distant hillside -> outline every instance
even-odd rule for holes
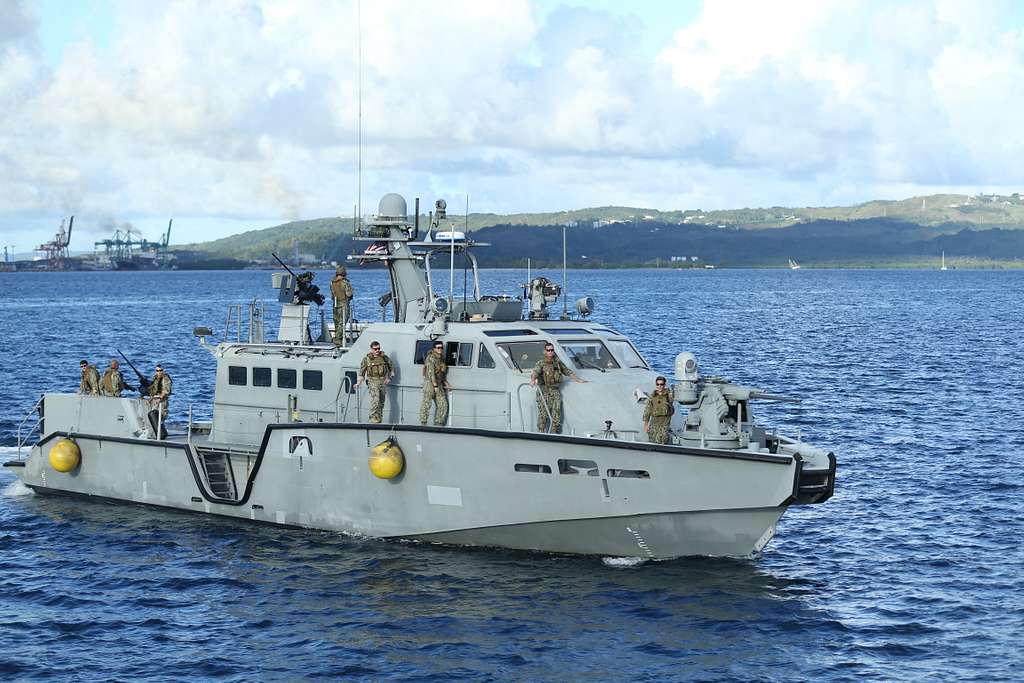
[[[927,243],[941,236],[998,228],[1011,232],[1024,228],[1024,197],[1018,194],[1010,196],[933,195],[897,201],[875,201],[849,207],[769,208],[710,211],[672,211],[610,206],[551,213],[501,215],[480,213],[469,215],[468,226],[478,239],[496,242],[492,254],[500,253],[507,239],[516,242],[515,231],[533,227],[569,225],[574,229],[595,231],[600,243],[635,243],[653,231],[696,240],[682,251],[720,262],[754,263],[742,253],[751,249],[750,258],[757,256],[756,248],[768,246],[753,234],[766,229],[811,242],[814,256],[798,244],[786,245],[787,254],[773,255],[765,264],[780,258],[844,261],[909,256],[901,245],[916,241]],[[284,257],[296,251],[324,261],[341,260],[352,251],[352,218],[323,218],[292,222],[186,247],[215,258],[268,259],[273,251]],[[598,256],[608,264],[626,262],[627,251]],[[467,223],[465,216],[450,215],[451,223],[460,228]],[[676,253],[662,245],[651,258]],[[634,254],[627,257],[630,263],[643,263],[649,260]],[[714,245],[727,244],[732,250],[719,255]],[[865,240],[877,247],[865,250],[856,246]],[[1011,258],[1024,256],[1003,251],[1003,257]],[[421,226],[427,225],[427,215],[421,216]],[[965,237],[957,238],[966,245],[971,242]],[[500,261],[504,262],[513,255],[507,253]],[[1009,234],[998,238],[1012,241]]]
[[[701,266],[785,267],[791,258],[806,267],[937,265],[943,250],[950,265],[992,265],[997,262],[1024,268],[1024,230],[982,229],[946,224],[932,228],[886,218],[855,221],[815,221],[769,231],[753,231],[678,224],[649,224],[628,231],[612,225],[595,228],[575,228],[568,230],[568,264],[577,267],[638,266]],[[477,239],[493,244],[476,255],[482,266],[524,266],[527,254],[535,267],[558,268],[561,264],[561,227],[505,226],[488,227],[474,234]]]

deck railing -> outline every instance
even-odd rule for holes
[[[44,418],[41,408],[44,398],[42,395],[35,403],[19,424],[17,430],[17,438],[18,460],[24,460],[22,450],[25,445],[34,434],[38,434]],[[33,416],[37,416],[35,420],[26,430],[26,425]]]

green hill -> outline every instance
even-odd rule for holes
[[[449,214],[451,224],[474,231],[495,226],[553,226],[566,225],[589,228],[609,227],[626,233],[654,225],[680,225],[747,230],[778,229],[814,222],[829,226],[827,230],[838,230],[841,224],[849,222],[862,226],[867,221],[881,219],[919,226],[932,236],[957,233],[963,230],[985,230],[996,228],[1015,230],[1024,228],[1024,197],[1018,194],[1008,196],[943,194],[889,201],[880,200],[847,207],[779,207],[702,211],[698,209],[672,211],[612,206],[590,208],[559,212],[500,215],[487,213],[471,213],[469,217]],[[254,230],[212,241],[183,247],[210,257],[245,259],[267,259],[272,251],[284,256],[296,250],[320,260],[340,260],[351,251],[352,218],[318,218]],[[427,215],[421,215],[421,227],[427,224]]]

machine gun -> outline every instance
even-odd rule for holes
[[[116,350],[136,374],[139,382],[138,390],[140,394],[144,395],[148,390],[149,386],[151,385],[151,381],[145,377],[123,353],[119,350]],[[126,387],[131,390],[135,390],[135,388],[126,383]]]
[[[293,271],[274,253],[271,254],[275,259],[292,277],[295,283],[294,293],[295,303],[315,303],[323,307],[326,298],[320,292],[319,287],[313,284],[313,280],[315,276],[314,272],[308,271],[298,275]]]

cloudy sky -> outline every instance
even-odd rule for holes
[[[611,204],[670,209],[843,204],[942,191],[1024,191],[1024,3],[957,0],[876,1],[651,0],[634,3],[605,0],[396,1],[206,0],[0,0],[0,241],[24,251],[49,238],[65,215],[76,214],[74,249],[84,249],[125,221],[155,238],[173,216],[176,242],[208,239],[294,219],[351,214],[357,201],[358,35],[362,35],[362,206],[369,213],[384,192],[449,200],[449,205],[499,213],[559,210]]]

